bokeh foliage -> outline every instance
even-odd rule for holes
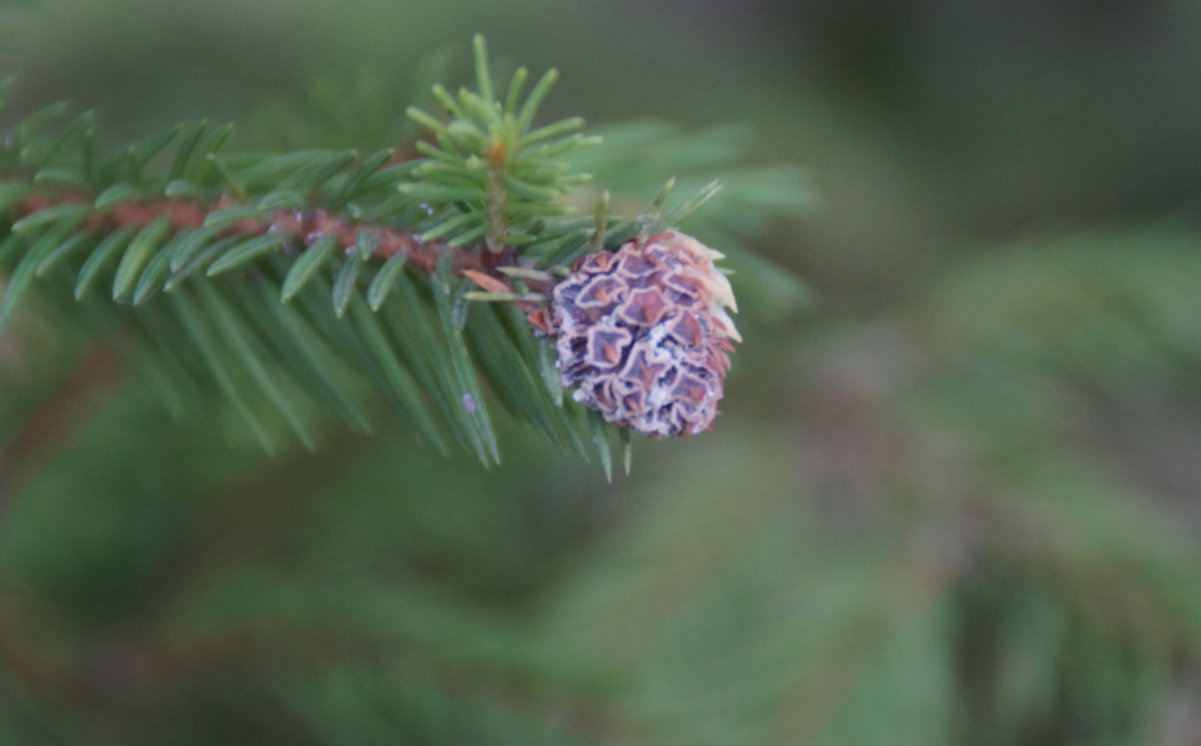
[[[180,425],[107,354],[58,335],[54,318],[37,320],[37,334],[0,338],[0,743],[835,744],[1194,744],[1201,741],[1201,396],[1201,247],[1194,214],[1201,167],[1188,80],[1196,78],[1198,13],[1190,3],[1041,6],[805,3],[787,11],[765,4],[707,4],[687,18],[661,4],[518,3],[456,15],[443,5],[226,4],[142,14],[149,2],[52,4],[9,41],[5,65],[35,74],[41,97],[86,92],[112,71],[111,97],[115,128],[259,111],[264,130],[307,138],[278,113],[311,111],[302,91],[322,59],[346,72],[367,62],[409,85],[418,53],[482,30],[519,63],[563,69],[564,114],[584,113],[594,124],[635,114],[703,126],[750,122],[749,184],[772,184],[776,167],[805,161],[821,196],[821,210],[749,235],[750,247],[809,279],[817,299],[799,316],[801,297],[766,296],[764,320],[746,325],[715,432],[688,442],[636,444],[635,474],[608,487],[595,468],[548,450],[533,431],[504,423],[505,464],[488,472],[467,457],[444,458],[400,434],[341,435],[317,449],[264,458],[229,417]],[[706,153],[687,147],[653,156],[703,183]],[[606,135],[652,142],[670,127],[646,123]],[[213,65],[147,65],[155,47]],[[643,159],[607,164],[636,191]],[[96,41],[74,45],[82,17]],[[49,60],[47,41],[78,54]],[[718,219],[707,230],[738,233],[738,225]],[[178,76],[206,85],[188,93]]]

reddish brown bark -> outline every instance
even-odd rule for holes
[[[309,246],[328,235],[333,234],[346,252],[353,251],[360,233],[369,233],[379,240],[373,254],[383,260],[404,253],[411,264],[428,273],[434,272],[439,256],[449,253],[453,258],[453,270],[459,275],[465,270],[484,270],[485,264],[477,254],[463,248],[453,248],[442,242],[423,242],[413,233],[372,224],[354,222],[323,209],[297,210],[279,209],[264,217],[242,219],[228,227],[223,235],[243,234],[249,237],[273,231],[288,234],[298,246]],[[210,206],[196,201],[168,197],[136,202],[120,202],[89,217],[85,223],[92,231],[109,232],[125,226],[144,227],[160,217],[167,217],[172,231],[200,228],[211,211],[237,205],[232,197],[224,195]],[[15,218],[23,217],[55,205],[91,202],[87,194],[70,192],[54,196],[32,195],[25,198],[15,207]],[[494,257],[488,264],[496,264]]]

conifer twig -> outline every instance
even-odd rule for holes
[[[638,219],[611,217],[607,191],[590,217],[575,217],[571,193],[592,176],[569,159],[600,141],[581,133],[579,116],[535,126],[537,109],[558,77],[551,69],[522,97],[528,71],[519,68],[507,87],[493,83],[482,36],[474,40],[476,90],[432,87],[439,109],[406,108],[406,116],[429,131],[425,139],[360,155],[357,149],[222,152],[230,127],[177,126],[107,156],[96,153],[95,118],[87,112],[60,126],[67,109],[58,105],[32,115],[0,145],[0,238],[0,268],[8,279],[0,300],[0,326],[29,297],[74,308],[63,317],[104,334],[140,363],[175,415],[217,393],[232,405],[256,439],[272,451],[285,427],[310,448],[319,441],[313,419],[320,411],[335,411],[356,431],[373,427],[365,395],[377,393],[399,418],[441,451],[452,439],[488,463],[500,460],[485,390],[556,443],[583,453],[579,403],[602,412],[604,426],[633,427],[653,437],[697,434],[708,428],[717,412],[731,344],[740,337],[724,308],[736,311],[731,287],[713,261],[723,256],[667,224],[716,194],[716,182],[683,206],[663,211],[667,188]],[[558,337],[552,363],[533,334]]]
[[[217,235],[251,237],[272,233],[283,235],[293,247],[310,247],[330,235],[347,255],[355,249],[363,232],[377,239],[371,256],[385,261],[399,254],[405,255],[409,264],[427,273],[434,273],[439,255],[448,254],[453,257],[453,271],[460,275],[466,270],[482,269],[485,265],[479,254],[463,247],[452,247],[443,242],[422,240],[413,232],[367,223],[359,223],[324,209],[296,210],[277,209],[264,216],[241,218],[224,227]],[[83,222],[84,228],[107,235],[124,228],[143,229],[160,219],[165,219],[171,232],[202,228],[214,213],[244,204],[226,193],[210,206],[197,201],[168,197],[145,201],[122,201],[109,206],[106,210],[92,213]],[[14,220],[19,220],[55,206],[76,204],[85,205],[94,203],[85,193],[67,192],[53,197],[41,194],[26,196],[13,209]]]

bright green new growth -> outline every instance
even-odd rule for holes
[[[572,211],[557,200],[575,186],[591,179],[589,173],[568,172],[562,158],[576,150],[601,143],[599,137],[587,137],[575,132],[583,126],[582,118],[574,117],[531,130],[536,110],[558,77],[555,69],[546,72],[522,103],[521,95],[528,73],[524,67],[516,70],[503,101],[495,99],[483,36],[473,39],[478,92],[460,89],[456,98],[439,84],[432,89],[436,99],[454,118],[446,124],[417,107],[409,107],[406,115],[434,133],[437,143],[418,142],[415,149],[430,159],[414,172],[421,181],[400,187],[402,192],[418,198],[429,207],[440,225],[422,233],[423,240],[443,239],[455,247],[483,239],[489,251],[498,252],[505,246],[519,247],[543,242],[546,222]]]
[[[332,412],[356,431],[374,428],[381,400],[402,423],[444,453],[454,441],[488,463],[498,462],[500,451],[489,408],[490,398],[561,446],[585,454],[584,441],[593,440],[607,472],[613,427],[592,421],[558,390],[550,347],[534,338],[522,313],[508,303],[470,303],[474,284],[460,279],[459,268],[505,252],[559,270],[587,251],[612,250],[634,235],[677,220],[716,193],[712,184],[681,205],[664,210],[665,191],[637,218],[609,214],[608,197],[582,195],[595,213],[574,217],[587,170],[570,165],[601,139],[580,134],[580,118],[535,126],[536,111],[557,77],[551,69],[522,97],[528,73],[518,68],[501,99],[491,79],[483,38],[475,37],[476,91],[432,89],[448,120],[411,106],[406,113],[434,138],[362,154],[351,148],[225,151],[232,127],[178,126],[108,155],[95,148],[95,116],[88,111],[56,128],[69,109],[55,104],[15,126],[0,154],[0,210],[10,216],[0,228],[0,271],[8,278],[0,302],[0,324],[26,318],[13,313],[31,301],[61,324],[109,337],[177,416],[211,412],[222,399],[239,415],[232,432],[248,432],[270,450],[281,448],[289,431],[308,447],[319,442],[320,422]],[[520,275],[509,281],[523,292]],[[397,157],[413,150],[423,158]]]

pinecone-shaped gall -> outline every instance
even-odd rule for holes
[[[737,311],[729,280],[713,265],[723,255],[676,231],[629,242],[615,252],[601,252],[583,257],[553,292],[551,325],[558,333],[556,366],[564,386],[578,385],[574,399],[602,413],[606,420],[657,438],[697,434],[710,428],[723,395],[723,378],[729,367],[730,340],[742,341],[725,308]]]

